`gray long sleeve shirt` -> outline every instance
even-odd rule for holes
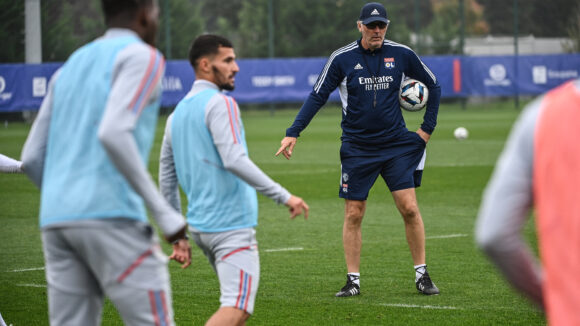
[[[539,264],[528,246],[521,237],[521,231],[527,220],[529,212],[532,206],[532,182],[535,126],[541,107],[541,97],[529,105],[523,112],[514,126],[503,151],[498,161],[491,179],[484,193],[476,225],[476,241],[504,275],[516,288],[524,293],[540,306],[542,305],[541,270]]]
[[[229,124],[228,109],[224,101],[219,96],[215,96],[208,102],[205,114],[205,123],[209,130],[214,143],[225,168],[264,195],[270,198],[280,205],[287,202],[291,195],[288,191],[265,174],[249,157],[243,145],[233,141]],[[168,117],[162,144],[160,161],[159,182],[162,193],[175,209],[181,210],[177,175],[173,158],[171,127],[173,114]],[[190,92],[184,98],[189,98],[206,89],[218,89],[217,85],[205,80],[196,80]]]
[[[150,93],[145,95],[145,90],[138,88],[147,73],[147,67],[151,60],[154,49],[142,42],[137,42],[124,48],[114,57],[112,83],[110,91],[107,95],[106,105],[101,121],[97,121],[98,127],[98,133],[97,137],[114,165],[131,186],[143,199],[163,233],[169,237],[185,227],[185,221],[162,197],[148,171],[145,163],[136,158],[140,157],[137,141],[134,133],[140,114],[130,109],[136,93],[143,92],[142,96],[144,103],[154,102],[161,94],[161,77]],[[49,89],[30,132],[22,152],[23,170],[38,187],[42,187],[43,176],[49,133],[53,111],[54,86],[60,76],[58,71],[53,77],[49,85]],[[108,30],[101,39],[105,40],[133,36],[138,36],[132,31],[127,29],[113,28]],[[93,224],[99,220],[90,220],[88,224]],[[80,221],[69,222],[77,225]]]

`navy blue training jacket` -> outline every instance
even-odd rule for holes
[[[386,39],[381,48],[374,51],[365,50],[358,40],[333,52],[319,76],[310,94],[303,105],[291,127],[286,130],[286,137],[298,137],[321,107],[325,104],[330,94],[338,87],[342,103],[342,140],[364,144],[381,144],[397,138],[407,130],[398,100],[399,86],[406,76],[423,82],[429,90],[429,97],[421,126],[422,130],[430,134],[435,130],[441,92],[440,86],[432,72],[409,47]]]

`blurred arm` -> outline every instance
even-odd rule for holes
[[[522,114],[514,126],[503,151],[499,159],[492,177],[485,191],[480,209],[476,226],[476,239],[478,244],[512,285],[527,296],[540,307],[542,306],[541,269],[529,247],[522,239],[521,232],[527,220],[528,214],[532,205],[532,183],[533,141],[534,129],[541,103],[536,99]]]
[[[49,84],[48,91],[42,102],[39,112],[33,124],[23,148],[21,156],[22,164],[21,168],[31,181],[39,188],[41,188],[45,161],[46,150],[49,134],[49,130],[52,111],[54,85],[58,77],[59,70],[53,76]]]
[[[0,154],[0,172],[7,173],[22,173],[22,168],[21,170],[22,162],[9,157],[2,154]]]
[[[111,160],[137,193],[142,197],[168,242],[185,237],[186,225],[183,217],[173,209],[161,195],[156,186],[139,154],[138,148],[133,132],[142,110],[148,103],[157,99],[161,94],[161,79],[164,69],[164,59],[158,51],[143,44],[138,44],[132,48],[128,48],[119,54],[111,91],[104,114],[98,132],[99,139],[107,152]],[[142,80],[150,80],[152,84],[145,84]],[[148,87],[139,87],[139,85],[151,85]],[[138,97],[140,101],[135,101]]]
[[[159,177],[159,184],[160,190],[163,196],[177,212],[181,212],[181,205],[178,180],[176,171],[171,142],[171,125],[173,118],[173,113],[168,118],[166,124],[165,131],[162,143],[160,156]]]

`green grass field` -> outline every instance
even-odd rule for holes
[[[345,284],[345,268],[341,238],[344,202],[338,198],[340,129],[340,109],[333,107],[323,108],[300,138],[291,161],[273,155],[279,146],[279,142],[296,114],[296,110],[281,110],[272,115],[266,111],[244,111],[243,116],[251,157],[268,174],[295,194],[304,198],[311,207],[310,219],[289,220],[286,209],[259,195],[260,212],[258,231],[261,261],[261,281],[254,314],[248,325],[545,325],[544,316],[510,288],[474,245],[473,229],[482,193],[511,126],[518,113],[510,102],[468,107],[465,111],[458,106],[443,104],[440,109],[438,127],[427,148],[427,160],[422,187],[416,190],[425,225],[427,238],[427,259],[431,276],[441,291],[441,295],[429,297],[418,294],[414,286],[414,270],[404,235],[403,222],[384,183],[379,179],[370,194],[363,229],[363,247],[361,259],[361,295],[353,298],[335,298],[333,294]],[[48,325],[45,276],[38,221],[39,193],[24,175],[0,175],[0,312],[8,325]],[[216,277],[199,250],[195,248],[193,265],[182,271],[176,262],[170,264],[176,322],[181,325],[202,325],[219,306],[219,285]],[[30,126],[21,122],[0,126],[0,153],[18,158]],[[165,117],[161,117],[149,170],[157,178],[158,156]],[[111,303],[106,302],[102,325],[122,325]],[[406,113],[408,128],[414,131],[420,124],[422,113]],[[471,133],[466,141],[454,140],[452,133],[457,126],[465,126]],[[525,230],[525,237],[535,246],[533,225],[530,221]],[[165,245],[165,252],[170,253],[169,246]]]

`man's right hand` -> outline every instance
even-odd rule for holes
[[[174,260],[183,265],[180,267],[183,269],[188,267],[191,263],[191,248],[188,239],[184,238],[177,241],[173,243],[173,252],[168,259]]]
[[[297,216],[303,213],[304,213],[304,218],[307,219],[308,217],[309,211],[309,207],[303,199],[299,197],[293,195],[292,194],[290,198],[285,204],[289,209],[291,215],[290,218],[293,219]]]
[[[281,142],[281,146],[277,152],[276,152],[275,156],[277,156],[281,153],[289,160],[292,154],[294,147],[296,144],[297,138],[295,137],[284,137]]]

